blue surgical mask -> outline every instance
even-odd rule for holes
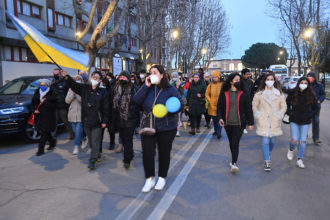
[[[45,86],[40,86],[41,91],[43,92],[47,90],[47,87]]]
[[[86,80],[86,76],[82,74],[81,76],[83,80]]]
[[[81,83],[81,81],[79,80],[77,81],[75,82],[77,83]]]

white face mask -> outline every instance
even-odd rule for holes
[[[290,82],[289,87],[291,89],[293,89],[297,86],[295,84],[291,84]]]
[[[301,90],[305,90],[308,86],[307,84],[300,84],[299,87]]]
[[[79,80],[75,82],[80,83],[82,82]]]
[[[140,78],[143,79],[145,78],[145,75],[144,74],[140,74]]]
[[[93,79],[91,81],[92,86],[96,86],[100,83],[99,82]]]
[[[151,84],[158,84],[160,81],[159,77],[155,75],[151,75],[150,78]]]
[[[266,80],[266,84],[268,88],[273,87],[274,83],[274,81],[268,80],[267,82]]]

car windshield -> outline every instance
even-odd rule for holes
[[[40,88],[39,87],[38,80],[40,79],[34,80],[30,80],[19,79],[11,81],[1,88],[0,89],[0,94],[3,95],[13,95],[18,94],[29,95],[33,95],[36,89]]]

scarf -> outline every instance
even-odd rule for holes
[[[124,87],[120,84],[118,84],[114,89],[113,105],[113,109],[119,112],[120,118],[124,120],[127,120],[129,115],[129,108],[131,96],[131,92],[132,86],[124,86]]]
[[[43,92],[40,88],[39,90],[40,98],[40,102],[44,97],[49,91],[50,89],[48,86],[47,89]]]

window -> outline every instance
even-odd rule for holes
[[[243,68],[242,63],[238,63],[238,67],[237,65],[238,71],[241,71]]]
[[[136,24],[136,16],[134,15],[130,15],[131,21],[132,24]]]
[[[57,22],[55,22],[59,25],[65,26],[71,28],[71,20],[72,18],[66,15],[56,12],[56,14]],[[77,19],[77,23],[78,25],[78,21],[79,22],[81,21]],[[77,30],[78,30],[78,26],[77,26]]]
[[[17,8],[17,12],[20,14],[27,15],[25,16],[30,16],[38,18],[41,18],[41,6],[36,5],[32,3],[21,0],[17,0],[16,2]]]
[[[10,61],[29,62],[37,62],[37,60],[33,54],[28,48],[18,47],[9,46],[5,46],[5,59],[6,61]]]
[[[229,71],[234,71],[234,63],[230,63],[229,66]]]
[[[132,46],[137,47],[137,39],[133,38],[131,39],[132,45]]]
[[[29,16],[31,16],[31,11],[30,6],[27,2],[23,2],[22,7],[23,5],[22,10],[22,14]]]
[[[55,31],[56,28],[55,23],[55,1],[53,0],[47,0],[47,22],[48,30]]]
[[[12,13],[16,16],[17,16],[17,7],[15,7],[15,0],[5,0],[5,9]],[[8,16],[6,16],[7,20],[10,20]]]

